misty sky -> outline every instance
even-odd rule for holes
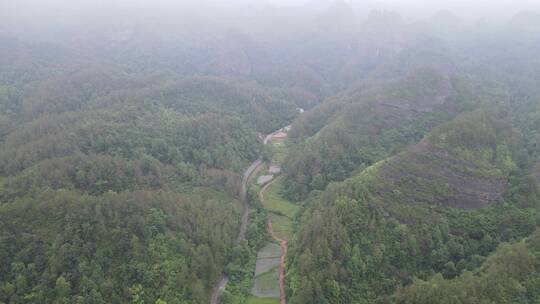
[[[478,19],[503,18],[507,18],[522,10],[540,10],[540,0],[345,0],[345,2],[358,5],[367,4],[370,8],[394,10],[398,11],[411,18],[425,18],[441,10],[449,10],[465,18],[471,18],[478,17]],[[266,0],[270,3],[282,5],[303,5],[312,2],[316,2],[316,0]],[[230,0],[220,0],[224,2],[230,2]]]
[[[185,11],[187,6],[204,11],[203,7],[221,6],[224,12],[247,11],[246,7],[256,8],[261,7],[270,3],[276,5],[299,6],[304,5],[305,9],[316,7],[323,8],[330,5],[334,0],[0,0],[0,31],[3,27],[14,26],[21,27],[50,22],[60,22],[71,19],[76,21],[80,18],[98,21],[105,15],[121,18],[131,15],[144,18],[152,13],[154,18],[162,13],[174,17],[176,12]],[[495,21],[506,20],[519,11],[528,10],[540,11],[540,0],[342,0],[350,3],[358,14],[367,14],[373,9],[383,9],[397,11],[410,21],[432,17],[437,12],[441,10],[449,10],[464,20],[473,21]],[[220,10],[214,10],[208,14],[210,18],[218,19]]]

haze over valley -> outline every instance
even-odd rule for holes
[[[540,2],[531,0],[460,1],[438,0],[297,0],[192,0],[175,1],[5,0],[0,2],[0,304],[121,303],[148,304],[433,304],[540,303]]]

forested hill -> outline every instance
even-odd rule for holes
[[[431,128],[454,116],[464,105],[462,101],[463,89],[456,78],[433,69],[426,68],[413,71],[403,79],[370,87],[353,90],[321,104],[300,117],[293,125],[292,136],[300,143],[287,160],[287,177],[290,181],[287,191],[294,197],[299,198],[305,197],[311,190],[323,190],[329,182],[345,179],[359,165],[369,165],[417,141]]]
[[[536,282],[539,271],[534,242],[539,218],[537,166],[538,154],[538,66],[525,46],[533,48],[532,41],[519,35],[510,38],[515,44],[501,46],[507,33],[480,41],[465,49],[447,50],[445,57],[461,58],[466,52],[469,58],[462,61],[453,60],[455,66],[449,70],[435,67],[427,60],[429,69],[414,67],[396,81],[379,78],[384,69],[394,70],[393,63],[371,74],[356,88],[349,89],[308,111],[296,120],[291,131],[295,145],[284,172],[290,182],[285,194],[304,201],[305,212],[298,220],[299,224],[296,242],[291,245],[288,275],[290,303],[534,303],[539,297]],[[501,47],[489,48],[484,45],[492,42]]]
[[[268,216],[287,233],[285,292],[279,295],[291,304],[368,303],[538,303],[540,192],[540,15],[524,11],[504,20],[474,22],[445,11],[415,21],[388,10],[372,10],[377,1],[314,0],[299,6],[282,6],[254,1],[108,1],[97,6],[94,1],[55,0],[47,5],[30,0],[0,4],[0,304],[71,303],[202,304],[221,292],[221,304],[274,303],[276,299],[260,299],[251,294],[254,280],[263,291],[274,271],[255,277],[256,269],[267,261],[257,261],[257,252],[271,240],[267,232]],[[249,202],[240,202],[238,195],[244,170],[253,163],[254,177],[281,173],[265,204],[258,201],[258,185],[247,185]],[[235,241],[246,209],[246,240]],[[288,213],[269,205],[286,200]],[[275,131],[272,144],[263,146],[264,135]]]
[[[266,133],[288,123],[297,113],[295,100],[287,90],[264,87],[252,81],[226,77],[184,76],[165,71],[135,72],[126,67],[82,58],[60,52],[42,53],[43,46],[29,46],[22,42],[4,46],[4,67],[1,71],[0,104],[1,143],[0,152],[0,303],[124,303],[137,300],[152,303],[159,299],[173,303],[203,303],[208,301],[210,292],[229,260],[239,228],[242,206],[236,198],[244,169],[263,152],[259,133]]]
[[[416,279],[430,279],[436,272],[449,279],[481,266],[486,257],[502,242],[515,240],[526,236],[536,229],[538,216],[537,181],[530,177],[533,173],[528,169],[535,161],[519,170],[517,165],[523,155],[523,143],[519,141],[519,130],[512,127],[510,118],[501,113],[475,111],[462,114],[454,120],[435,129],[415,146],[365,169],[346,181],[329,186],[325,192],[312,199],[312,206],[305,216],[292,259],[289,275],[293,303],[353,302],[388,303],[398,286],[407,285]],[[538,296],[533,289],[521,292],[510,290],[514,299],[527,299],[525,303],[533,303]],[[464,296],[468,301],[482,290],[475,290]],[[514,277],[507,277],[499,284],[513,284]],[[435,299],[425,296],[426,302],[434,303]],[[415,286],[407,291],[416,291]]]
[[[425,303],[444,302],[451,298],[458,303],[490,303],[494,302],[509,303],[513,301],[519,303],[533,303],[534,299],[538,297],[538,267],[539,239],[538,230],[533,235],[520,242],[502,245],[491,255],[487,259],[480,268],[473,271],[467,271],[458,277],[451,279],[445,279],[440,274],[436,275],[428,282],[419,280],[406,288],[397,292],[396,303]]]

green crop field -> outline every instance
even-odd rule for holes
[[[263,205],[268,211],[283,215],[292,219],[298,211],[299,207],[293,203],[285,199],[280,193],[282,185],[282,179],[280,178],[269,186],[264,193],[264,200]]]
[[[246,302],[246,304],[279,304],[280,302],[281,301],[277,298],[263,298],[253,297],[249,297]]]
[[[274,231],[277,236],[282,239],[289,240],[292,238],[294,231],[292,220],[284,216],[279,215],[275,214],[270,214],[270,218],[272,222],[273,228]]]
[[[252,289],[252,293],[254,296],[267,297],[279,297],[280,294],[278,277],[279,275],[278,270],[278,266],[277,266],[255,277],[254,284]]]
[[[280,164],[284,162],[287,154],[287,147],[285,143],[279,142],[277,143],[272,144],[272,163],[278,163]]]

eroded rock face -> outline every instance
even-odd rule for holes
[[[445,150],[432,146],[428,141],[422,141],[408,151],[397,156],[385,163],[379,173],[381,177],[388,181],[398,189],[408,189],[402,193],[403,200],[415,203],[423,203],[440,205],[457,208],[479,208],[499,200],[507,188],[507,178],[492,165],[480,164],[465,160]]]
[[[451,98],[455,93],[450,80],[442,74],[431,72],[434,75],[431,77],[437,77],[440,79],[435,80],[430,90],[426,90],[410,96],[396,94],[396,96],[382,98],[377,100],[376,105],[376,111],[379,113],[385,113],[389,111],[393,112],[397,115],[405,118],[412,119],[424,113],[433,112],[435,108],[443,105],[452,100]],[[421,77],[411,77],[414,79],[407,81],[413,83],[422,81]],[[407,87],[414,87],[414,84],[408,84],[407,82],[402,86]],[[430,74],[423,72],[427,75],[422,77],[431,78]],[[420,78],[417,80],[413,78]]]

